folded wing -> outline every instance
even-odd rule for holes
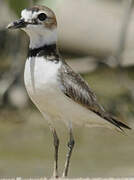
[[[64,66],[63,64],[62,68],[59,70],[60,76],[59,76],[61,84],[60,87],[63,93],[70,98],[81,105],[92,111],[102,118],[116,126],[119,129],[123,131],[123,128],[130,129],[132,129],[131,128],[115,118],[116,117],[113,117],[103,109],[103,108],[97,101],[96,96],[89,86],[80,75],[76,73],[64,62],[63,61]]]

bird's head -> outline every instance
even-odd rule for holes
[[[20,19],[15,21],[11,23],[6,27],[9,29],[21,29],[27,33],[29,35],[30,39],[30,48],[37,48],[44,45],[44,44],[48,45],[56,43],[57,39],[57,23],[55,15],[53,11],[47,7],[45,6],[35,6],[33,7],[22,10]]]

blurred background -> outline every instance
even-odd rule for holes
[[[133,128],[134,126],[134,5],[133,0],[67,0],[0,0],[0,177],[14,177],[18,176],[27,177],[51,177],[53,169],[53,161],[54,157],[53,140],[52,136],[47,124],[28,97],[24,86],[23,77],[23,73],[25,61],[27,55],[28,39],[24,32],[17,31],[9,31],[5,28],[8,24],[20,16],[21,10],[34,4],[41,4],[53,9],[56,14],[58,23],[58,44],[62,55],[77,73],[78,72],[89,82],[90,86],[95,92],[99,100],[108,111],[116,116]],[[133,131],[127,132],[126,136],[114,131],[107,129],[100,128],[88,129],[90,128],[76,127],[74,133],[76,143],[71,161],[69,177],[87,177],[134,176],[134,135]],[[64,125],[56,126],[60,140],[60,151],[59,160],[60,172],[62,172],[65,160],[67,150],[68,132]]]

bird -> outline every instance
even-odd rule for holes
[[[57,43],[58,36],[57,35],[57,22],[55,14],[51,9],[45,6],[40,5],[36,5],[29,8],[25,8],[21,13],[21,18],[10,23],[7,27],[9,29],[20,29],[26,32],[30,39],[27,58],[25,63],[24,74],[24,83],[28,94],[32,101],[41,113],[46,121],[47,121],[53,135],[54,153],[54,164],[53,177],[57,178],[59,177],[58,166],[58,160],[59,138],[54,125],[64,122],[68,129],[69,135],[68,150],[66,158],[65,165],[63,172],[63,177],[67,177],[69,168],[70,161],[75,142],[73,133],[73,129],[76,125],[94,127],[98,126],[107,127],[113,129],[117,129],[120,131],[124,131],[124,129],[131,129],[130,127],[119,120],[108,112],[104,110],[103,106],[99,103],[95,94],[92,90],[87,82],[82,78],[80,74],[76,73],[75,72],[60,55]]]

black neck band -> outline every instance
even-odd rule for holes
[[[28,53],[28,57],[43,56],[56,55],[57,53],[56,44],[51,44],[53,45],[45,45],[39,48],[31,49],[29,49]]]

